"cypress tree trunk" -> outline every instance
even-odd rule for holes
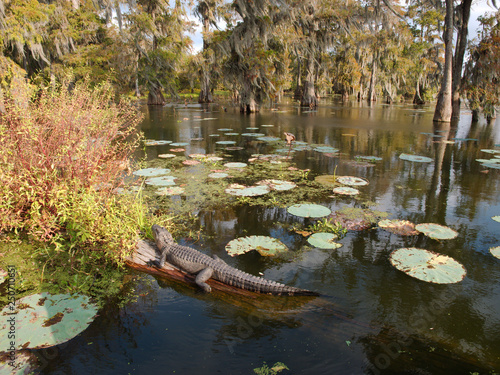
[[[453,0],[446,0],[446,11],[444,36],[445,48],[445,62],[442,82],[440,91],[438,96],[433,121],[444,122],[450,122],[452,114],[452,81],[453,59],[453,23],[454,11]]]
[[[375,93],[376,79],[377,64],[378,58],[378,51],[374,54],[372,62],[372,67],[370,80],[370,84],[368,92],[368,102],[372,102],[377,101],[376,92]]]
[[[258,112],[259,110],[251,84],[247,79],[245,79],[242,91],[240,97],[240,113],[251,113]]]
[[[208,41],[209,23],[209,19],[206,15],[203,20],[203,60],[201,72],[201,88],[198,101],[200,103],[209,103],[213,102],[213,98],[210,85],[210,62],[208,56],[208,51],[209,45]]]
[[[160,86],[156,84],[152,84],[149,91],[147,104],[150,105],[163,105],[165,104],[165,100],[163,95],[161,91],[161,87]]]
[[[460,12],[459,17],[459,21],[460,23],[457,38],[453,70],[452,85],[452,118],[459,118],[460,114],[460,95],[462,79],[462,67],[467,44],[468,26],[470,15],[470,11],[472,0],[463,0],[459,7]]]
[[[313,52],[311,52],[308,61],[306,81],[305,80],[301,101],[301,106],[308,106],[312,108],[317,107],[317,97],[315,91],[314,83],[315,77],[315,68],[314,63]]]

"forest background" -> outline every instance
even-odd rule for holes
[[[0,0],[1,72],[1,91],[7,91],[14,75],[54,84],[71,72],[75,81],[87,76],[96,83],[109,79],[118,93],[140,97],[148,93],[148,104],[164,104],[167,98],[178,100],[182,93],[195,93],[200,103],[212,102],[214,90],[225,90],[243,112],[256,112],[263,105],[278,101],[286,93],[291,93],[303,106],[316,107],[319,97],[334,94],[345,100],[353,99],[391,103],[405,100],[423,104],[437,99],[434,120],[448,122],[459,115],[460,98],[465,98],[475,117],[482,112],[488,118],[494,118],[499,96],[499,13],[491,2],[491,12],[478,18],[478,33],[469,40],[468,33],[472,0],[421,0],[402,2],[390,0],[351,1],[327,0],[302,1],[290,0],[225,1],[161,0]],[[193,50],[192,34],[197,26],[193,16],[201,23],[202,47],[198,52]]]

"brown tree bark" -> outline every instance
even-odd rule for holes
[[[163,95],[161,91],[161,87],[160,86],[156,84],[152,84],[149,91],[147,104],[150,105],[163,105],[165,104],[165,100]]]
[[[313,108],[317,107],[317,95],[316,97],[314,82],[315,84],[315,66],[313,53],[312,51],[308,59],[307,66],[307,71],[306,82],[305,80],[301,101],[301,106],[308,106]]]
[[[446,9],[444,38],[445,46],[445,61],[442,82],[440,91],[438,95],[433,121],[444,122],[450,122],[452,114],[452,81],[453,59],[453,23],[454,9],[453,0],[446,0]]]

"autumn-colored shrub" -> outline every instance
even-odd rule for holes
[[[138,232],[138,222],[147,208],[133,196],[117,196],[111,192],[120,184],[128,166],[129,158],[138,144],[141,116],[133,106],[123,101],[115,103],[113,90],[107,82],[92,88],[85,79],[73,85],[69,80],[55,87],[35,87],[25,83],[19,83],[3,96],[4,109],[0,114],[0,176],[2,183],[0,187],[0,230],[23,230],[40,241],[50,241],[58,245],[67,240],[72,241],[70,247],[82,245],[92,250],[98,250],[118,260],[121,252],[131,248]]]

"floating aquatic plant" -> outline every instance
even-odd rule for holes
[[[457,232],[450,228],[442,225],[431,223],[425,223],[416,225],[415,229],[420,232],[431,238],[439,240],[452,239],[458,236],[458,232]]]
[[[261,125],[261,127],[274,127],[274,125],[268,124],[264,125]]]
[[[339,152],[339,149],[328,146],[317,146],[319,147],[315,147],[314,150],[315,151],[323,153],[335,153]]]
[[[229,162],[224,164],[224,167],[229,168],[243,168],[247,167],[247,165],[246,163],[238,162]]]
[[[229,176],[227,173],[219,172],[213,172],[215,173],[211,173],[207,176],[210,178],[214,178],[216,179],[221,178],[225,178]]]
[[[320,233],[315,233],[310,236],[307,241],[311,245],[317,248],[326,249],[336,249],[342,247],[343,245],[334,241],[339,237],[335,234],[323,232],[318,232]]]
[[[356,186],[364,186],[369,184],[368,180],[367,180],[363,178],[351,176],[338,176],[337,178],[336,176],[336,181],[345,185]]]
[[[500,259],[500,246],[495,246],[497,247],[492,247],[489,249],[491,254],[495,257],[499,259]]]
[[[406,154],[404,153],[399,156],[400,159],[413,162],[420,162],[424,163],[431,162],[434,160],[428,157],[416,155]]]
[[[341,195],[352,196],[357,195],[361,192],[359,190],[351,187],[337,187],[333,189],[333,193]]]
[[[227,188],[226,187],[225,192],[231,195],[240,196],[248,196],[246,197],[254,196],[258,196],[266,194],[270,192],[270,188],[266,185],[252,186],[249,187],[244,185],[236,184],[232,184]]]
[[[382,218],[388,216],[387,212],[378,211],[365,208],[350,207],[346,206],[329,215],[328,220],[336,224],[340,224],[344,229],[358,231],[370,228]]]
[[[188,144],[190,143],[182,142],[178,142],[176,143],[171,143],[170,146],[177,147],[182,147],[190,145]]]
[[[218,129],[218,131],[227,132],[229,132],[233,130],[234,129],[228,128],[222,128]]]
[[[144,143],[145,146],[150,146],[165,145],[173,143],[171,142],[173,141],[161,140],[145,140]]]
[[[316,204],[303,203],[301,204],[297,204],[290,206],[287,210],[290,214],[301,217],[312,218],[316,218],[328,216],[332,211],[327,207]]]
[[[170,151],[175,153],[187,151],[183,148],[173,148],[171,149],[170,150]]]
[[[239,133],[233,132],[229,132],[224,134],[227,136],[235,136],[239,135]]]
[[[500,222],[500,216],[494,216],[491,218],[495,221]]]
[[[269,179],[267,180],[263,180],[256,183],[256,185],[266,185],[270,187],[273,190],[283,191],[292,189],[296,187],[296,184],[290,181],[286,181],[273,179]]]
[[[182,164],[187,165],[197,165],[201,163],[200,161],[194,160],[184,160],[182,163]]]
[[[255,235],[251,236],[243,237],[232,240],[228,243],[225,248],[229,255],[234,256],[243,254],[250,251],[255,250],[259,252],[263,256],[274,256],[279,253],[284,252],[288,250],[287,246],[277,239],[267,236],[258,236]]]
[[[10,305],[5,306],[0,315],[4,317],[0,326],[1,332],[9,332],[8,316],[12,316],[15,320],[15,349],[40,349],[60,344],[71,339],[86,329],[95,317],[98,311],[97,307],[91,303],[88,296],[63,294],[54,295],[47,293],[40,293],[18,299],[15,312],[10,310]],[[9,348],[11,344],[7,334],[2,334],[0,338],[0,348]]]
[[[223,145],[229,145],[236,144],[236,141],[229,141],[225,140],[227,141],[217,141],[216,144]]]
[[[157,177],[153,177],[146,180],[145,181],[146,185],[161,186],[171,186],[175,185],[175,181],[173,180],[177,179],[173,176],[161,176]]]
[[[357,158],[370,161],[379,161],[383,160],[382,157],[375,156],[371,156],[372,155],[368,156],[356,156],[356,158]]]
[[[439,254],[424,249],[412,248],[401,248],[391,253],[389,257],[391,264],[399,270],[415,278],[428,282],[442,284],[456,283],[462,281],[466,274],[466,271],[463,265],[449,256]]]
[[[262,137],[266,135],[262,133],[243,133],[240,135],[244,136],[253,137]]]
[[[321,175],[316,177],[315,176],[315,181],[321,184],[326,185],[335,185],[336,179],[337,178],[333,175]]]
[[[273,142],[280,141],[281,139],[277,137],[269,136],[266,136],[262,137],[258,137],[257,139],[261,141],[268,142]]]
[[[415,224],[409,221],[405,220],[394,220],[384,219],[379,222],[378,225],[381,228],[395,234],[407,236],[413,235],[417,235],[420,233],[415,228]]]
[[[159,153],[158,158],[168,159],[169,158],[173,158],[177,156],[174,154],[160,154]]]
[[[172,171],[171,170],[166,168],[147,168],[139,170],[133,172],[133,175],[144,177],[160,176],[163,175],[168,174]]]

